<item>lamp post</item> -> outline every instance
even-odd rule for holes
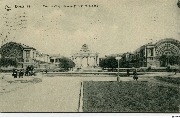
[[[118,72],[117,81],[119,82],[120,81],[119,70],[119,60],[122,58],[120,57],[116,57],[116,60],[118,60]]]

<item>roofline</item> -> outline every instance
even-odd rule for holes
[[[11,42],[13,41],[9,42],[8,42],[1,46],[2,47],[10,43],[12,43],[17,44],[21,46],[21,48],[26,49],[32,49],[37,50],[35,48],[27,46],[27,45],[15,42]],[[23,45],[26,46],[28,47],[23,47]]]

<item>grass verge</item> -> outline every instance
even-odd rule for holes
[[[153,77],[158,80],[163,81],[174,84],[180,85],[180,77],[165,77],[155,76],[157,77]]]
[[[88,81],[83,83],[83,111],[86,112],[162,112],[160,113],[169,112],[179,112],[180,98],[179,93],[180,95],[179,88],[160,85],[158,84],[146,82],[119,82],[95,81]]]

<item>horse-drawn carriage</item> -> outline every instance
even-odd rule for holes
[[[34,67],[33,66],[27,66],[25,73],[25,76],[34,76],[32,75],[36,76],[35,75]]]

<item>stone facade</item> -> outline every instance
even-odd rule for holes
[[[60,54],[58,55],[51,55],[50,58],[50,63],[51,63],[49,68],[51,69],[55,69],[59,68],[60,60],[60,59],[64,57],[60,55]]]
[[[125,67],[157,67],[161,67],[162,65],[162,61],[159,60],[160,57],[164,55],[165,56],[180,56],[180,42],[178,40],[167,38],[168,39],[163,39],[155,43],[149,43],[145,45],[142,46],[136,50],[132,53],[124,53],[122,57],[122,66]],[[166,66],[170,65],[167,58],[164,66]]]

